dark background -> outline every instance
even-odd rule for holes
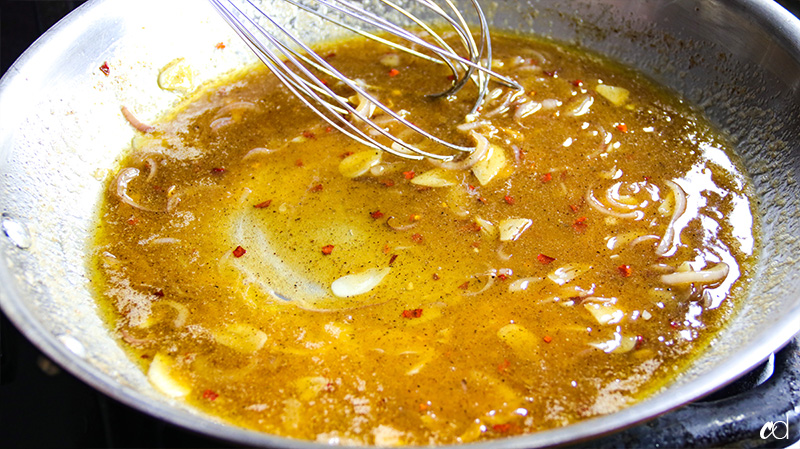
[[[0,312],[0,447],[66,448],[99,447],[223,447],[229,444],[208,439],[149,417],[98,393],[52,363],[25,339]],[[18,0],[0,0],[0,74],[4,73],[35,39],[65,15],[86,1]],[[800,11],[800,0],[781,0],[781,4],[797,15]]]

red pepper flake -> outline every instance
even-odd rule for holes
[[[615,128],[624,133],[626,133],[628,132],[628,128],[626,124],[622,123],[615,126],[617,127]]]
[[[135,217],[132,217],[128,219],[127,222],[129,225],[135,225],[139,223],[139,219]]]
[[[678,329],[676,328],[680,327],[680,323],[673,321],[671,323],[670,321],[670,326],[674,329]]]
[[[512,423],[506,423],[502,424],[496,424],[492,426],[492,429],[496,432],[502,433],[506,433],[510,431],[512,427]]]
[[[543,73],[548,76],[551,77],[557,77],[558,73],[558,71],[557,70],[553,70],[551,71],[544,71]]]
[[[440,278],[440,277],[437,273],[433,273],[432,278],[434,280],[439,280]]]
[[[632,273],[632,268],[628,265],[621,265],[617,267],[619,271],[623,277],[630,277]]]
[[[226,172],[226,169],[222,167],[216,167],[212,169],[212,173],[219,174]]]
[[[550,335],[546,335],[543,337],[543,341],[546,343],[550,343],[552,341],[552,337],[548,336]]]
[[[483,204],[488,204],[488,200],[484,197],[479,197],[478,200],[480,202]]]
[[[384,245],[383,252],[384,254],[388,254],[391,250],[391,249],[388,244],[386,245]]]
[[[480,232],[482,229],[482,227],[476,223],[475,222],[471,222],[470,224],[465,226],[464,229],[474,232]]]
[[[572,226],[577,233],[581,233],[585,231],[587,226],[586,222],[587,218],[587,217],[583,216],[578,218],[573,222]]]
[[[388,74],[390,77],[394,77],[398,75],[401,72],[397,69],[393,68],[388,72]]]
[[[309,189],[310,192],[318,192],[324,189],[322,184],[317,184]]]
[[[226,47],[226,45],[222,42],[218,42],[215,46],[216,49],[225,49]]]
[[[219,394],[218,394],[212,390],[208,389],[203,392],[203,398],[208,400],[213,401],[219,397]]]
[[[233,253],[234,257],[239,258],[243,256],[246,252],[246,250],[241,246],[237,246],[233,251]]]
[[[576,87],[580,87],[583,85],[583,81],[579,79],[578,79],[571,81],[571,84]]]
[[[265,201],[254,205],[254,208],[261,209],[269,207],[271,204],[272,200],[267,200]]]
[[[555,260],[555,258],[546,255],[539,253],[541,254],[538,254],[537,258],[539,262],[545,265],[549,264]]]
[[[420,412],[424,412],[424,411],[428,410],[429,406],[428,405],[424,403],[420,403],[419,406],[419,410]]]
[[[459,289],[466,290],[469,286],[469,281],[466,282],[458,286]]]
[[[328,58],[332,58],[336,56],[336,53],[334,52],[332,52],[330,53],[324,57]]]
[[[417,233],[413,234],[412,234],[411,238],[413,242],[420,243],[423,241],[423,237],[421,234]]]
[[[323,246],[321,250],[324,255],[330,255],[332,252],[334,248],[334,245],[325,245],[327,246]]]
[[[385,179],[380,181],[385,187],[391,187],[395,185],[395,183],[393,180],[389,179]]]
[[[421,215],[417,214],[413,214],[409,216],[409,222],[413,222],[418,221],[422,218]]]
[[[389,263],[387,264],[392,265],[394,263],[398,256],[397,254],[393,254],[390,258]]]
[[[552,174],[550,173],[545,173],[541,178],[541,182],[546,183],[552,180]]]
[[[305,138],[310,139],[315,139],[316,137],[316,136],[313,132],[306,130],[302,132],[302,136]]]
[[[329,126],[327,128],[326,126],[325,132],[328,133],[332,132],[333,131],[333,127]]]
[[[413,171],[407,171],[402,173],[405,179],[410,180],[414,178],[415,176],[415,172]]]
[[[510,205],[516,204],[515,203],[515,199],[509,195],[505,195],[504,197],[504,201]]]
[[[105,62],[99,67],[99,69],[105,76],[109,76],[110,71],[110,67],[109,67],[107,62],[103,61]]]
[[[473,191],[477,188],[473,185],[468,185],[468,189],[471,191]]]
[[[480,242],[475,242],[471,243],[471,245],[473,248],[479,248],[481,244]]]
[[[498,372],[503,373],[507,371],[510,366],[510,363],[506,358],[502,363],[498,364],[497,369]]]
[[[383,213],[378,210],[377,210],[373,212],[370,212],[370,216],[374,219],[378,219],[383,217],[384,215],[384,213]]]
[[[298,167],[302,167],[304,164],[302,160],[301,159],[297,159],[295,162],[295,165]]]
[[[354,154],[354,152],[350,151],[343,153],[339,157],[343,159],[346,158]]]
[[[326,86],[326,87],[328,86],[328,82],[326,80],[319,78],[318,79],[322,85]]]
[[[159,297],[164,297],[165,293],[164,295],[163,289],[159,289],[154,292],[153,293],[154,296]]]
[[[504,274],[499,274],[497,277],[499,280],[504,281],[508,279],[508,275]]]
[[[642,347],[644,343],[644,337],[641,335],[636,335],[635,339],[636,341],[634,348],[634,349],[638,349]]]
[[[446,76],[448,77],[446,78],[451,81],[455,81],[456,80],[456,76],[451,74],[451,75]]]
[[[569,206],[572,211],[577,213],[580,208],[580,206],[571,204]]]
[[[419,308],[416,309],[412,309],[404,310],[402,313],[402,317],[405,318],[418,318],[422,317],[423,309]]]
[[[325,391],[330,392],[336,391],[335,390],[335,385],[333,382],[329,382],[326,384]]]

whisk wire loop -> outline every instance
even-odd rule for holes
[[[371,120],[372,110],[376,109],[427,140],[457,152],[472,152],[474,148],[457,145],[435,136],[411,122],[370,94],[363,82],[348,78],[252,0],[210,0],[214,7],[246,44],[289,90],[294,95],[329,124],[361,144],[388,152],[404,158],[420,159],[425,157],[444,161],[453,159],[455,154],[432,153],[407,143]],[[463,58],[433,29],[407,9],[389,0],[378,0],[426,32],[432,43],[376,14],[346,0],[309,0],[305,3],[299,0],[283,0],[295,7],[366,37],[426,60],[447,65],[456,79],[445,92],[429,96],[453,95],[471,80],[478,87],[478,96],[471,113],[475,112],[485,99],[490,77],[504,84],[522,90],[516,82],[491,71],[491,50],[487,21],[476,0],[471,0],[480,21],[479,46],[471,32],[464,17],[451,0],[444,0],[452,14],[448,12],[432,0],[414,0],[448,22],[468,54]],[[376,28],[432,53],[432,57],[406,45],[396,43],[359,28],[331,15],[331,9],[371,28]],[[355,106],[347,99],[337,94],[313,73],[311,69],[337,80],[355,93],[362,103],[366,102],[367,114],[363,113],[363,104]],[[267,31],[261,18],[265,19],[277,32]],[[393,144],[388,145],[377,140],[376,136],[382,136]],[[371,130],[369,134],[362,128],[362,124]],[[318,8],[305,4],[314,1]]]

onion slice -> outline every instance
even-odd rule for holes
[[[432,164],[445,169],[452,170],[463,170],[471,168],[481,160],[489,150],[490,146],[488,139],[481,134],[471,129],[468,135],[476,141],[476,149],[467,157],[460,161],[450,161],[442,162],[431,160]]]
[[[367,293],[380,284],[385,277],[392,270],[388,267],[380,269],[378,268],[372,268],[359,273],[344,276],[334,281],[331,285],[331,289],[334,295],[338,297],[351,297]]]
[[[664,182],[669,186],[673,193],[675,202],[674,210],[670,221],[663,237],[656,248],[655,253],[658,256],[666,256],[667,252],[673,249],[680,236],[675,233],[675,225],[681,215],[685,212],[687,203],[686,195],[682,188],[675,182],[668,180]]]
[[[663,275],[661,277],[662,282],[669,285],[686,285],[695,283],[704,284],[710,284],[718,282],[726,278],[729,272],[729,266],[725,263],[719,263],[712,267],[704,270],[698,271],[677,272]]]
[[[137,209],[150,212],[162,212],[162,211],[143,206],[134,201],[127,193],[128,183],[140,175],[140,171],[136,168],[128,167],[119,172],[114,183],[116,196],[124,203]]]
[[[123,105],[121,109],[122,114],[124,117],[134,128],[143,133],[149,133],[155,129],[153,126],[145,124],[137,119],[131,111],[127,107]]]
[[[417,222],[414,222],[403,225],[397,223],[398,219],[393,216],[389,216],[386,221],[387,226],[396,231],[405,231],[409,230],[413,228],[417,225]]]
[[[588,190],[585,198],[588,204],[594,209],[601,213],[623,219],[641,220],[644,216],[644,212],[639,210],[623,213],[616,212],[607,207],[594,197],[593,192]]]

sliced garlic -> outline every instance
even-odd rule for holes
[[[615,324],[620,322],[624,318],[625,314],[621,309],[615,306],[616,298],[604,299],[606,298],[587,298],[583,303],[584,308],[589,311],[600,325]]]
[[[529,361],[538,358],[538,348],[539,344],[538,340],[534,334],[523,326],[516,324],[508,324],[499,329],[497,333],[498,338],[511,348],[516,355],[521,358]]]
[[[473,165],[471,170],[478,180],[481,185],[486,185],[496,177],[507,166],[507,158],[503,149],[495,145],[490,144],[489,148],[483,158]]]
[[[513,218],[500,221],[498,225],[499,229],[499,239],[502,241],[514,241],[518,239],[524,231],[526,231],[533,223],[531,219],[521,218]]]
[[[213,333],[216,341],[221,344],[237,351],[244,353],[254,353],[263,347],[267,340],[267,335],[262,331],[250,325],[242,323],[235,323]]]
[[[295,381],[294,384],[299,394],[299,399],[304,402],[307,402],[317,397],[319,393],[326,389],[330,382],[327,378],[320,376],[301,377]]]
[[[568,263],[558,268],[547,276],[547,278],[559,285],[563,285],[568,283],[592,269],[590,265],[581,263]]]
[[[191,391],[191,387],[172,375],[172,371],[174,363],[170,357],[162,353],[157,353],[150,364],[147,375],[150,382],[160,391],[166,395],[173,398],[178,398],[187,396]]]
[[[411,179],[410,183],[417,185],[428,187],[446,187],[456,185],[458,181],[454,173],[454,172],[440,168],[434,168],[418,175]]]
[[[373,167],[379,164],[381,160],[382,151],[371,149],[373,150],[368,150],[357,152],[348,156],[341,161],[339,165],[339,172],[344,176],[348,178],[355,178],[364,175]]]
[[[497,237],[498,232],[497,228],[494,224],[487,220],[485,220],[479,217],[475,217],[474,221],[480,228],[482,235],[488,238],[492,239]]]
[[[630,93],[627,89],[620,87],[601,84],[597,86],[596,85],[595,89],[598,93],[609,101],[616,106],[620,106],[624,104],[628,99]]]

